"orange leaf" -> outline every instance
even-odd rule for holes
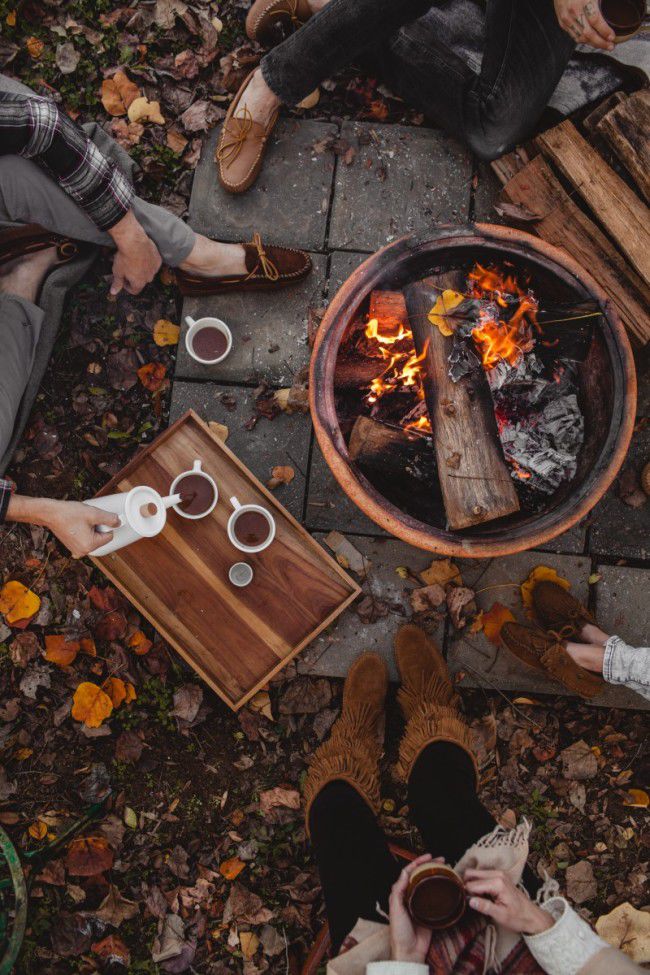
[[[482,618],[483,626],[483,631],[487,639],[495,645],[499,645],[500,639],[501,629],[505,622],[514,621],[515,617],[511,611],[497,600],[493,605],[488,612],[484,613]]]
[[[80,639],[80,647],[81,651],[89,656],[97,657],[97,653],[95,641],[90,637]]]
[[[245,867],[245,863],[237,857],[233,857],[220,864],[219,871],[227,880],[233,880],[242,872]]]
[[[138,630],[129,638],[128,645],[137,655],[143,655],[147,653],[152,646],[152,642],[147,638],[141,630]]]
[[[32,617],[38,612],[41,602],[40,598],[20,582],[14,580],[5,584],[0,591],[0,612],[4,614],[8,625],[19,625]]]
[[[66,867],[71,874],[77,876],[93,876],[111,868],[113,863],[114,855],[105,838],[100,836],[89,837],[73,839],[68,848],[65,863]]]
[[[143,385],[149,390],[153,392],[158,391],[161,387],[165,378],[166,372],[166,368],[162,363],[152,362],[140,367],[137,372],[139,378]]]
[[[164,319],[160,319],[154,324],[153,334],[153,338],[156,345],[160,347],[167,346],[172,346],[178,344],[180,332],[180,326],[175,324],[168,320]]]
[[[119,70],[111,79],[106,79],[102,82],[101,91],[101,100],[106,111],[113,116],[121,116],[127,113],[128,108],[135,99],[140,96],[140,90],[126,75],[123,71]]]
[[[130,954],[129,950],[122,940],[116,934],[111,934],[100,941],[92,944],[91,947],[92,952],[100,958],[117,962],[124,968],[130,967]]]
[[[650,798],[645,790],[634,788],[632,788],[627,791],[626,797],[623,801],[623,805],[630,807],[641,808],[647,808],[650,804]]]
[[[73,663],[80,649],[80,644],[76,641],[67,642],[64,634],[49,634],[45,636],[45,659],[62,667],[67,667]]]
[[[111,700],[114,708],[118,707],[122,703],[126,701],[128,703],[136,698],[135,690],[132,684],[124,681],[120,678],[111,676],[107,678],[102,687]]]
[[[82,682],[77,688],[74,694],[71,716],[76,720],[83,722],[87,727],[99,727],[102,723],[111,713],[113,709],[111,698],[97,685],[91,682]]]
[[[37,820],[28,827],[28,832],[31,837],[39,841],[44,839],[47,834],[47,825],[41,820]]]
[[[26,47],[30,55],[34,59],[39,59],[43,53],[44,47],[44,42],[34,36],[30,36],[26,42]]]
[[[522,602],[527,611],[527,615],[534,619],[534,615],[532,610],[533,604],[532,594],[535,587],[540,581],[549,581],[557,584],[567,590],[571,588],[571,583],[566,579],[558,574],[555,569],[544,565],[538,565],[533,569],[524,583],[520,586]]]

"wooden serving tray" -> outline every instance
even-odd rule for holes
[[[96,496],[102,496],[146,484],[167,495],[174,476],[191,468],[195,459],[201,458],[203,469],[213,477],[219,488],[219,500],[211,515],[199,520],[183,519],[170,508],[164,532],[93,561],[230,707],[238,710],[357,597],[360,588],[191,409],[130,461]],[[228,539],[226,525],[232,510],[228,499],[234,495],[243,503],[258,503],[270,509],[276,519],[276,538],[264,552],[250,555],[239,552]],[[228,581],[228,568],[237,561],[246,561],[253,566],[254,578],[249,586],[239,590]]]

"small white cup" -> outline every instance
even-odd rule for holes
[[[191,358],[202,364],[209,365],[214,365],[219,363],[225,359],[229,354],[232,347],[233,339],[231,331],[227,325],[221,320],[213,317],[204,317],[197,320],[192,319],[190,316],[186,316],[185,321],[189,327],[185,335],[185,343],[187,351]],[[223,334],[226,339],[226,349],[221,355],[213,359],[205,359],[196,354],[193,348],[193,339],[197,332],[204,328],[215,328]]]
[[[254,575],[252,567],[247,563],[243,562],[239,562],[232,565],[229,571],[229,580],[234,586],[243,588],[250,584]]]
[[[233,545],[240,551],[253,554],[263,551],[271,544],[274,539],[276,531],[276,526],[274,518],[267,509],[255,504],[248,504],[242,505],[236,497],[231,497],[230,502],[234,510],[228,521],[227,528],[228,537]],[[234,531],[236,522],[241,515],[246,512],[257,512],[265,517],[269,526],[269,533],[264,542],[256,546],[249,546],[244,544],[237,539]]]
[[[201,459],[195,460],[191,470],[187,470],[179,474],[172,483],[170,489],[170,494],[178,493],[177,486],[183,478],[191,474],[197,474],[207,480],[212,486],[214,493],[214,498],[212,503],[208,509],[204,512],[199,514],[191,514],[183,510],[178,504],[173,506],[173,510],[182,517],[187,519],[194,520],[204,518],[212,512],[218,501],[218,488],[216,483],[212,477],[202,470]]]

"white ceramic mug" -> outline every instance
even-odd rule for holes
[[[225,359],[229,354],[231,350],[233,342],[232,332],[229,328],[222,320],[211,317],[204,317],[197,320],[192,319],[190,316],[186,316],[185,321],[188,326],[188,329],[185,335],[185,343],[187,351],[191,358],[202,364],[209,365],[214,365],[219,363]],[[226,338],[226,347],[224,352],[218,357],[211,359],[205,359],[199,356],[193,349],[193,340],[196,335],[203,328],[212,328],[220,332]]]
[[[177,504],[173,506],[173,510],[182,517],[187,519],[194,520],[203,518],[210,514],[216,506],[218,499],[218,488],[216,483],[212,477],[202,470],[201,460],[197,459],[190,470],[187,470],[179,474],[172,483],[170,490],[171,495],[178,493],[177,487],[183,478],[190,475],[199,475],[209,482],[212,487],[214,493],[214,497],[212,503],[204,512],[197,514],[192,514],[185,511]]]
[[[276,531],[276,526],[274,518],[268,510],[256,504],[241,504],[236,497],[231,497],[230,502],[234,510],[229,519],[227,526],[228,537],[233,545],[242,552],[251,553],[257,553],[262,551],[268,547],[274,539]],[[246,512],[254,512],[263,515],[267,521],[269,528],[269,532],[267,537],[261,544],[254,546],[250,546],[243,543],[236,537],[235,530],[235,525],[239,517]]]

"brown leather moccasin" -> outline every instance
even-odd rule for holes
[[[276,124],[279,112],[275,111],[266,125],[254,120],[245,103],[245,92],[255,72],[253,70],[243,82],[228,111],[221,130],[216,151],[219,182],[227,191],[237,194],[245,192],[255,181],[261,169],[268,140]]]
[[[5,265],[13,261],[44,250],[51,247],[57,247],[57,264],[67,263],[80,253],[80,245],[76,242],[55,233],[49,231],[37,224],[27,224],[17,227],[8,228],[0,232],[0,265]]]
[[[605,686],[602,678],[577,664],[569,654],[564,643],[559,641],[555,637],[537,628],[513,622],[506,622],[501,629],[501,638],[504,645],[519,659],[532,668],[558,680],[570,691],[586,699],[591,699],[600,693]]]
[[[255,0],[246,18],[246,33],[251,40],[269,48],[280,42],[290,33],[298,29],[313,15],[308,0]]]
[[[251,242],[243,244],[245,252],[246,273],[239,275],[215,276],[210,277],[184,271],[178,268],[174,270],[177,285],[182,294],[198,296],[216,294],[228,291],[270,291],[293,285],[308,275],[312,267],[312,262],[308,254],[297,249],[263,245],[260,235],[255,233]]]
[[[571,639],[578,636],[586,623],[595,623],[594,618],[584,606],[564,588],[556,583],[548,581],[541,581],[533,589],[532,596],[535,613],[544,629],[560,633],[562,638]]]

